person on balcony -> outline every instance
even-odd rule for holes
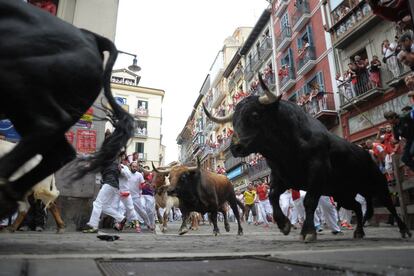
[[[305,40],[304,42],[305,42],[304,46],[302,48],[298,49],[298,57],[299,59],[303,59],[305,56],[308,49],[310,45],[309,42]]]
[[[369,63],[367,59],[363,60],[358,54],[354,58],[354,62],[356,67],[357,83],[357,94],[360,95],[372,88],[371,85],[369,81],[369,77],[367,67]]]
[[[396,53],[397,45],[398,47],[397,41],[395,41],[391,43],[387,39],[383,41],[382,46],[382,52],[384,57],[383,60],[386,64],[388,69],[392,73],[394,78],[398,78],[401,74],[399,61],[398,61]]]
[[[414,71],[414,48],[413,39],[411,33],[405,33],[399,37],[399,43],[401,46],[401,50],[399,54],[398,53],[398,58],[400,62],[407,66],[409,66],[412,71]]]
[[[370,74],[369,74],[371,82],[372,83],[374,87],[381,87],[380,70],[381,65],[382,65],[380,61],[376,55],[373,55],[373,58],[371,62],[370,63]]]
[[[284,64],[279,70],[278,74],[280,81],[284,81],[282,80],[286,77],[288,77],[289,73],[288,69],[289,67],[288,65]]]

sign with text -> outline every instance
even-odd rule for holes
[[[367,111],[350,118],[349,121],[349,125],[350,135],[357,132],[371,127],[380,123],[385,122],[384,113],[387,111],[394,111],[397,113],[401,113],[401,109],[406,106],[410,106],[409,100],[406,94],[404,94],[389,101],[375,107]]]
[[[93,113],[94,111],[92,107],[87,110],[87,111],[79,120],[76,125],[81,127],[88,128],[88,129],[92,127],[93,115]]]
[[[82,153],[87,154],[92,153],[96,151],[96,131],[94,130],[88,130],[78,129],[76,134],[77,138],[76,145],[76,150],[78,153]]]

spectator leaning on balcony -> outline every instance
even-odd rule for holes
[[[414,70],[414,48],[413,41],[411,33],[405,33],[399,37],[399,43],[401,46],[401,50],[399,54],[398,53],[398,58],[404,65],[409,66],[412,71]]]
[[[396,78],[401,74],[400,69],[399,63],[396,54],[397,47],[398,45],[396,41],[395,41],[391,43],[387,39],[383,41],[382,46],[383,60],[386,64],[388,69],[389,69],[392,73],[395,79]]]
[[[288,67],[285,63],[279,70],[278,75],[280,80],[282,80],[289,75],[288,69],[289,65]]]
[[[354,61],[357,71],[356,69],[357,81],[357,85],[358,89],[357,90],[357,94],[359,95],[365,92],[371,88],[369,82],[369,80],[367,68],[368,64],[369,64],[368,59],[364,60],[363,61],[361,57],[357,55],[354,57]]]
[[[373,58],[371,62],[370,63],[370,79],[374,87],[381,87],[380,71],[381,63],[380,61],[376,55],[373,55]]]
[[[406,141],[401,160],[414,172],[414,159],[413,161],[414,153],[414,123],[412,114],[412,110],[411,112],[400,115],[393,111],[389,111],[384,113],[384,118],[389,121],[390,124],[392,124],[393,128],[394,139],[397,141],[400,141],[400,137],[404,138]]]
[[[350,79],[351,81],[351,87],[353,95],[353,97],[359,95],[359,91],[357,89],[358,78],[357,77],[357,73],[358,68],[355,63],[352,62],[348,64],[348,69],[346,73],[346,78],[344,79]]]

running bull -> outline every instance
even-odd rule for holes
[[[227,215],[225,209],[225,203],[228,202],[234,213],[238,223],[238,235],[243,235],[243,230],[240,221],[240,217],[237,206],[238,204],[242,209],[244,208],[241,202],[237,200],[232,184],[226,176],[210,172],[200,168],[199,161],[197,166],[190,167],[182,165],[175,166],[166,170],[160,172],[169,173],[169,179],[170,185],[168,190],[168,194],[177,196],[180,201],[180,209],[183,215],[182,222],[179,233],[183,234],[187,232],[187,219],[192,211],[199,212],[203,214],[207,212],[211,214],[211,219],[214,227],[213,232],[216,236],[219,232],[217,224],[217,216],[218,212],[223,212],[225,229],[228,233],[231,229],[227,219]]]
[[[205,113],[213,121],[219,123],[232,122],[234,126],[234,133],[230,147],[232,154],[236,157],[243,157],[253,153],[260,153],[265,157],[271,170],[271,189],[269,197],[274,210],[274,218],[279,228],[285,235],[289,234],[291,225],[279,206],[279,196],[289,188],[308,191],[304,200],[306,218],[301,233],[301,238],[308,242],[316,240],[316,233],[314,223],[314,213],[321,195],[333,196],[340,206],[354,211],[357,217],[357,225],[353,238],[363,238],[365,234],[363,228],[364,222],[373,216],[373,206],[372,201],[374,197],[378,198],[396,219],[402,237],[412,236],[407,227],[398,216],[390,198],[386,179],[377,166],[366,151],[328,131],[323,124],[304,111],[293,102],[282,100],[282,95],[277,96],[272,93],[259,75],[260,84],[266,94],[262,96],[249,96],[242,100],[235,108],[235,112],[223,117],[213,117],[204,106]],[[365,197],[367,204],[367,212],[363,218],[360,204],[354,199],[358,193]]]

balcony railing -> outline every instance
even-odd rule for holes
[[[248,171],[248,175],[249,181],[252,181],[270,174],[271,171],[266,162],[264,159],[259,159],[255,165],[251,166],[249,166]]]
[[[335,46],[340,49],[344,48],[349,44],[353,42],[355,38],[362,36],[365,30],[368,30],[382,20],[378,16],[374,15],[369,5],[366,0],[362,0],[344,11],[347,11],[343,13],[335,19],[334,13],[335,15],[338,9],[332,12],[332,17],[334,18],[335,24],[329,29],[333,35],[333,41]]]
[[[254,74],[253,70],[252,70],[250,62],[247,62],[246,67],[244,70],[244,76],[245,80],[249,81],[253,76]]]
[[[231,156],[230,157],[226,159],[224,163],[225,165],[226,170],[228,171],[235,167],[243,162],[244,162],[244,158],[239,157],[235,157]]]
[[[322,112],[327,111],[335,111],[335,106],[334,102],[333,93],[329,92],[320,91],[320,92],[312,97],[312,99],[303,105],[302,106],[305,111],[306,112],[313,116],[317,118]]]
[[[303,50],[303,51],[299,57],[298,56],[298,61],[297,72],[299,76],[305,74],[311,70],[316,64],[316,58],[315,47],[311,46],[310,46]]]
[[[272,41],[271,37],[267,37],[261,42],[259,52],[260,50],[260,56],[262,60],[266,59],[272,52]]]
[[[290,0],[276,0],[276,3],[274,7],[276,17],[280,17],[286,9],[288,7],[289,1]]]
[[[148,133],[147,129],[143,128],[135,128],[134,131],[134,136],[140,138],[147,138],[148,134]]]
[[[391,72],[385,69],[380,69],[380,75],[381,83],[379,86],[373,83],[370,79],[368,70],[358,75],[356,83],[354,84],[349,81],[342,82],[338,87],[340,95],[340,101],[342,109],[352,109],[354,104],[358,104],[360,102],[384,93],[388,86],[387,83],[394,79],[394,78]]]
[[[135,116],[142,117],[147,117],[148,115],[148,109],[140,108],[136,108],[135,111]]]
[[[293,31],[296,32],[301,30],[309,20],[311,16],[310,11],[309,4],[307,0],[303,0],[301,1],[297,1],[296,4],[296,9],[293,15],[292,21],[293,25]],[[301,4],[298,3],[301,2]]]
[[[282,51],[289,45],[292,40],[292,31],[290,27],[289,26],[285,26],[281,31],[279,35],[276,38],[276,50],[277,52]]]
[[[291,67],[289,67],[286,75],[282,74],[283,75],[279,74],[279,78],[281,90],[284,92],[291,88],[295,83],[295,73],[293,68]]]
[[[220,104],[223,99],[224,99],[225,95],[224,91],[223,91],[220,89],[216,89],[215,93],[213,95],[212,103],[211,107],[214,108],[215,108]]]

